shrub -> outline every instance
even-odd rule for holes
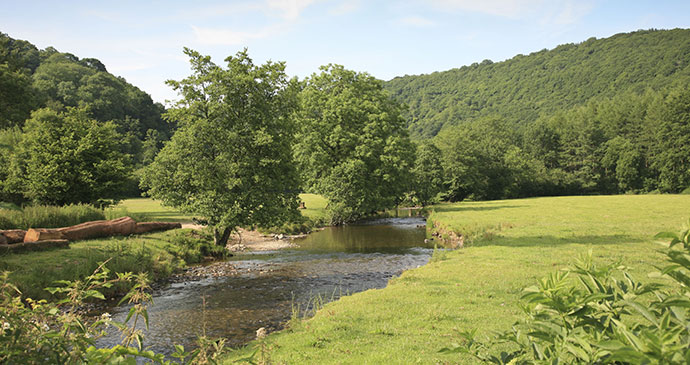
[[[156,354],[143,348],[143,336],[137,321],[143,322],[147,329],[149,324],[147,306],[152,303],[148,278],[145,274],[118,273],[113,279],[102,262],[93,273],[82,280],[59,282],[60,287],[48,288],[51,292],[65,298],[57,303],[35,301],[30,298],[22,298],[16,287],[9,283],[7,271],[0,275],[0,344],[0,362],[30,364],[55,363],[132,364],[137,363],[137,359],[160,364],[171,364],[163,354]],[[127,301],[132,307],[126,320],[122,323],[112,321],[109,314],[105,313],[97,319],[89,321],[82,317],[79,307],[89,300],[105,298],[99,290],[110,287],[117,282],[129,282],[133,284],[131,290],[119,303]],[[208,345],[204,346],[208,339],[202,337],[199,341],[201,349],[186,353],[182,346],[175,345],[175,351],[171,356],[180,360],[180,363],[197,363],[200,359],[195,358],[202,352],[213,360],[223,351],[222,347],[213,349]],[[103,328],[111,325],[116,326],[122,335],[122,344],[109,348],[94,348],[96,339],[104,334]]]
[[[440,351],[468,353],[485,362],[503,364],[552,363],[650,363],[685,364],[690,358],[690,250],[690,230],[685,230],[680,236],[670,233],[661,233],[656,237],[671,240],[665,252],[669,264],[651,275],[672,279],[661,284],[644,284],[636,280],[621,266],[611,265],[600,267],[593,264],[591,251],[577,261],[574,267],[541,280],[537,286],[525,289],[522,299],[526,302],[524,308],[527,318],[516,323],[512,329],[487,342],[476,340],[476,331],[462,332],[463,343]],[[498,346],[512,350],[494,354]],[[575,280],[570,280],[570,276],[575,276]]]
[[[200,263],[206,257],[212,257],[221,258],[226,256],[228,252],[225,247],[214,244],[212,238],[202,233],[195,231],[183,231],[174,232],[170,238],[170,244],[166,246],[166,250],[178,259],[182,260],[188,264]]]

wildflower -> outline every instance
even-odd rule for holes
[[[101,320],[107,321],[111,319],[111,315],[107,312],[104,312],[101,316]]]
[[[42,327],[44,331],[49,331],[50,329],[50,328],[47,324],[43,324]]]
[[[6,322],[4,322],[2,326],[3,331],[11,329],[10,328],[10,323]]]

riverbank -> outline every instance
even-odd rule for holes
[[[642,196],[606,196],[541,198],[435,205],[429,218],[430,222],[465,238],[465,247],[438,256],[425,266],[404,272],[401,276],[390,281],[385,289],[367,291],[342,298],[325,306],[311,319],[292,322],[288,329],[270,335],[263,340],[264,358],[277,363],[475,363],[475,359],[465,355],[441,354],[439,350],[459,341],[458,331],[477,329],[481,337],[496,331],[507,330],[522,314],[518,304],[522,289],[535,284],[537,280],[573,263],[574,258],[592,248],[596,263],[620,262],[628,266],[638,280],[648,281],[647,274],[663,261],[652,236],[660,231],[678,231],[687,221],[690,195],[647,195]],[[256,342],[228,356],[227,362],[246,356],[257,346]]]
[[[107,266],[112,272],[148,272],[154,282],[170,278],[174,273],[183,274],[185,268],[221,257],[223,248],[213,247],[212,238],[197,230],[204,228],[193,221],[193,217],[168,207],[163,206],[157,201],[147,198],[135,198],[125,200],[105,212],[106,216],[120,216],[129,215],[140,221],[155,221],[178,222],[184,226],[182,230],[124,237],[114,237],[74,242],[66,249],[52,249],[40,252],[8,253],[0,256],[0,271],[11,271],[10,279],[22,292],[24,296],[36,299],[51,299],[52,295],[43,289],[56,285],[55,280],[80,280],[94,271],[100,262],[109,260]],[[276,239],[258,232],[241,230],[242,241],[233,250],[255,250],[262,251],[280,249],[292,246],[289,239]],[[322,197],[312,194],[302,194],[302,198],[307,204],[307,209],[302,211],[307,217],[317,219],[325,215],[325,201]],[[124,286],[105,290],[105,296],[115,296],[127,290]],[[240,237],[235,235],[234,240],[238,241]]]

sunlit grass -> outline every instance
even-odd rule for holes
[[[326,206],[328,202],[327,199],[320,195],[316,194],[309,194],[305,193],[299,195],[300,199],[305,203],[306,209],[301,210],[302,215],[313,220],[326,219]]]
[[[639,280],[649,280],[646,275],[663,259],[652,236],[661,230],[679,231],[690,215],[690,197],[678,195],[651,195],[646,196],[607,196],[542,198],[436,205],[430,218],[461,232],[488,230],[490,234],[476,234],[475,241],[468,247],[448,253],[446,258],[406,272],[390,282],[387,288],[359,293],[328,304],[311,319],[300,322],[290,329],[269,336],[266,340],[272,362],[280,363],[475,363],[474,359],[467,356],[440,354],[439,350],[459,340],[456,332],[478,328],[480,334],[489,335],[492,331],[508,329],[521,314],[518,303],[522,289],[535,284],[536,280],[571,264],[577,256],[592,248],[596,263],[623,262]],[[232,356],[246,354],[248,350],[241,350]]]
[[[191,222],[193,217],[191,215],[187,215],[173,208],[161,205],[161,202],[148,198],[134,198],[123,200],[117,205],[111,208],[116,211],[122,209],[140,218],[141,220],[154,221],[185,222]]]
[[[55,280],[79,280],[90,274],[95,270],[99,263],[108,260],[107,267],[114,272],[149,272],[151,279],[157,279],[167,276],[175,270],[183,266],[184,262],[176,259],[166,248],[174,234],[182,234],[179,230],[127,237],[116,237],[79,241],[70,244],[69,248],[8,254],[0,256],[0,271],[11,271],[10,280],[17,285],[24,295],[35,299],[50,298],[50,294],[43,289],[55,285]]]

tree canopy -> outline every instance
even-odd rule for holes
[[[152,197],[188,213],[199,216],[215,229],[216,244],[225,245],[232,230],[239,226],[273,226],[293,218],[297,213],[298,178],[294,166],[291,153],[294,125],[290,118],[295,106],[294,90],[284,72],[284,64],[270,62],[255,66],[245,50],[225,59],[228,68],[217,66],[210,58],[187,48],[185,53],[190,59],[192,74],[183,80],[167,82],[183,97],[167,114],[167,118],[178,120],[181,126],[145,171],[142,182]]]
[[[100,123],[90,117],[85,109],[68,108],[64,113],[45,108],[33,112],[31,118],[27,121],[14,154],[9,157],[8,172],[5,188],[6,192],[19,192],[27,199],[36,203],[60,205],[75,203],[97,203],[100,199],[121,197],[131,171],[130,156],[121,152],[121,137],[112,122]]]
[[[401,105],[391,99],[383,89],[382,83],[369,75],[348,70],[339,65],[321,66],[321,73],[312,75],[303,81],[299,99],[295,156],[306,189],[324,195],[329,201],[329,209],[333,223],[353,220],[363,215],[394,206],[409,188],[409,172],[414,161],[414,148],[409,139],[401,113]]]

